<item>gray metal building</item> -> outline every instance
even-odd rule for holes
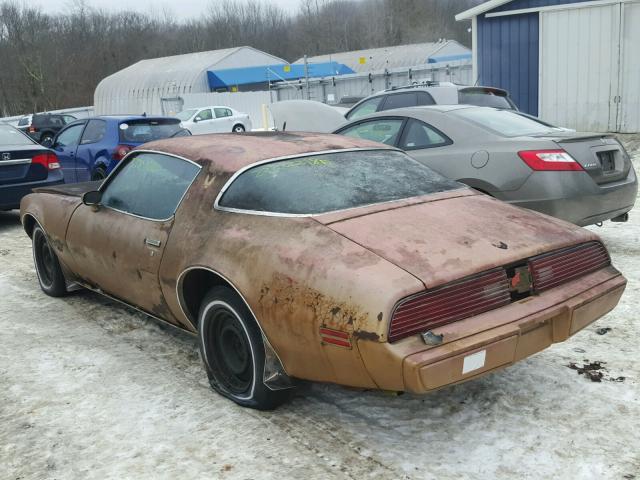
[[[316,56],[307,58],[308,63],[313,64],[329,62],[335,62],[345,65],[357,73],[381,72],[387,70],[418,67],[431,63],[465,60],[471,60],[471,50],[455,40],[444,40],[439,42],[413,44],[343,52]],[[303,63],[305,59],[301,58],[294,63],[298,64]]]
[[[247,67],[284,64],[285,60],[247,46],[233,48],[142,60],[103,79],[98,85],[94,94],[94,105],[96,114],[155,114],[174,114],[182,109],[182,94],[211,92],[208,75],[210,71]]]
[[[519,108],[550,122],[584,131],[640,132],[640,41],[640,0],[490,0],[457,15],[458,21],[471,20],[473,36],[473,82],[508,89]]]

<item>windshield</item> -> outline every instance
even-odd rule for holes
[[[498,110],[490,108],[462,108],[450,112],[451,114],[472,122],[477,125],[505,137],[512,137],[532,135],[540,135],[558,132],[563,129],[548,125],[522,115],[516,112],[504,110]]]
[[[389,150],[367,150],[321,154],[277,161],[253,167],[238,176],[223,194],[219,202],[220,207],[285,214],[318,214],[407,198],[461,188],[461,184],[444,177],[400,152]]]
[[[188,120],[196,113],[197,109],[190,109],[179,112],[175,116],[175,117],[182,121],[186,121]]]
[[[179,119],[140,119],[138,120],[131,120],[123,122],[119,125],[119,132],[120,141],[126,143],[144,143],[156,140],[172,137],[175,133],[181,129]]]
[[[0,125],[0,146],[5,145],[32,145],[35,143],[33,141],[16,129],[10,126],[4,125]]]

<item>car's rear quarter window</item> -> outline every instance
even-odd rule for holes
[[[230,185],[219,200],[219,207],[258,212],[302,215],[323,213],[391,201],[460,188],[461,184],[444,177],[400,152],[391,150],[368,150],[328,153],[276,161],[256,166],[240,174]]]
[[[22,133],[16,129],[10,126],[0,125],[0,146],[5,145],[33,145],[35,144],[32,140]]]

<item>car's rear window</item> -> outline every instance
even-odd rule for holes
[[[505,109],[516,109],[512,101],[503,93],[499,91],[488,89],[474,88],[472,89],[463,89],[458,92],[458,100],[460,104],[465,104],[498,108]]]
[[[477,125],[505,137],[512,137],[532,135],[541,135],[558,131],[557,127],[547,125],[522,115],[516,112],[504,110],[498,110],[491,108],[461,108],[450,112],[451,114],[472,122]]]
[[[0,147],[4,145],[34,145],[33,141],[25,135],[16,129],[12,127],[4,125],[0,125]]]
[[[315,155],[277,161],[256,166],[240,174],[226,190],[219,201],[219,206],[243,210],[284,214],[318,214],[407,198],[461,188],[461,184],[442,176],[403,153],[391,150],[368,150],[364,151],[348,151]]]
[[[121,122],[119,126],[119,132],[120,142],[127,143],[144,143],[165,138],[169,138],[176,134],[181,129],[180,120],[173,118],[171,119],[138,119]]]

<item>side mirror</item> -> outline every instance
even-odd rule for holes
[[[202,118],[198,116],[196,116],[193,121],[195,122],[193,123],[196,123],[202,120]]]
[[[83,194],[82,199],[83,204],[89,206],[96,207],[100,205],[102,194],[100,191],[90,191]]]

